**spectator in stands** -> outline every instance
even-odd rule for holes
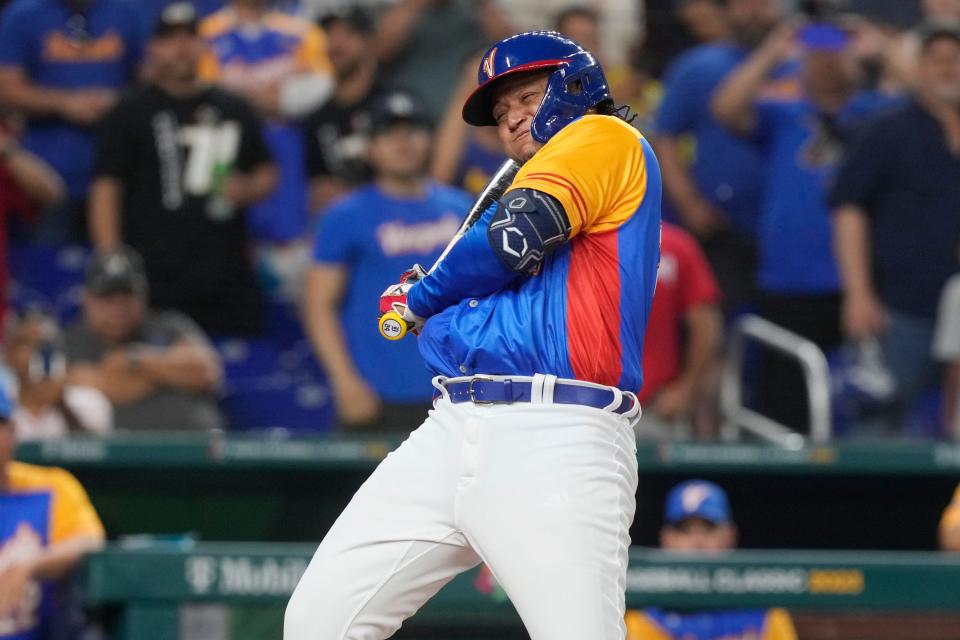
[[[839,278],[832,251],[827,190],[850,137],[869,115],[888,103],[882,96],[857,90],[858,69],[846,30],[827,22],[812,22],[798,29],[796,24],[784,24],[773,33],[718,87],[712,102],[714,116],[732,131],[758,141],[767,170],[767,192],[762,204],[758,236],[760,261],[758,280],[760,313],[769,320],[816,343],[824,352],[841,345]],[[764,409],[778,421],[800,430],[807,424],[807,405],[800,368],[780,354],[768,354],[758,395]],[[794,97],[765,98],[763,86],[800,46],[802,91]]]
[[[659,418],[666,421],[691,418],[706,389],[704,384],[719,347],[722,330],[722,319],[719,307],[720,294],[716,282],[703,254],[693,237],[675,225],[663,223],[661,234],[661,256],[658,271],[656,292],[652,304],[643,353],[644,385],[638,397],[642,405]]]
[[[708,44],[727,40],[730,36],[730,27],[727,14],[724,9],[724,0],[675,0],[677,14],[681,22],[699,43]]]
[[[726,638],[761,638],[765,640],[796,640],[797,635],[789,615],[784,609],[715,611],[705,612],[677,612],[651,608],[643,611],[628,611],[626,618],[627,628],[627,640],[685,640],[692,637],[702,640],[722,640]],[[732,518],[728,497],[722,488],[711,482],[695,479],[676,485],[667,496],[664,515],[664,524],[661,530],[661,548],[668,552],[714,554],[734,549],[737,545],[737,529]]]
[[[91,198],[91,237],[96,248],[107,251],[124,242],[143,254],[151,287],[151,305],[156,308],[174,308],[184,312],[210,333],[252,335],[259,333],[263,325],[262,301],[249,254],[246,208],[267,196],[276,182],[276,173],[261,134],[260,120],[244,100],[223,90],[205,85],[197,76],[196,67],[204,48],[196,33],[196,17],[189,3],[175,3],[162,12],[149,45],[149,55],[156,72],[156,82],[133,91],[105,118]]]
[[[54,319],[37,311],[29,311],[10,321],[4,345],[4,361],[16,377],[15,388],[16,407],[11,418],[19,441],[44,440],[61,438],[72,432],[84,432],[104,435],[112,429],[112,408],[108,399],[97,388],[72,384],[67,375],[66,358],[59,329]]]
[[[324,209],[335,200],[370,179],[371,173],[366,160],[366,151],[369,135],[369,117],[367,113],[371,100],[382,91],[378,84],[376,59],[370,54],[373,44],[374,23],[371,15],[358,7],[343,12],[329,14],[320,21],[326,35],[327,50],[336,80],[334,93],[331,99],[319,109],[307,117],[304,123],[306,170],[309,181],[309,208],[312,213]]]
[[[289,302],[299,300],[304,272],[309,263],[307,182],[305,178],[303,141],[299,121],[324,103],[333,92],[333,82],[323,34],[314,23],[276,10],[270,0],[230,0],[227,6],[201,22],[200,33],[209,48],[201,63],[201,77],[244,96],[252,103],[266,123],[264,131],[268,145],[279,170],[279,181],[273,195],[250,208],[248,225],[256,242],[258,268],[266,277],[264,281],[274,286],[274,298]]]
[[[896,378],[903,410],[908,412],[934,383],[937,367],[930,356],[937,302],[947,280],[958,268],[957,246],[960,239],[960,97],[960,27],[935,24],[922,30],[920,59],[913,96],[902,107],[880,117],[853,144],[837,177],[830,197],[833,208],[834,240],[843,291],[843,332],[852,341],[879,336],[888,367]]]
[[[781,18],[780,2],[776,0],[726,0],[726,12],[732,35],[732,41],[699,46],[677,58],[666,72],[664,97],[655,122],[655,146],[661,163],[668,202],[683,226],[698,238],[718,279],[728,311],[737,311],[753,300],[753,283],[756,267],[756,229],[766,181],[763,160],[754,144],[727,131],[711,114],[709,104],[715,89],[729,73],[740,65]],[[792,73],[791,65],[784,65],[764,81],[764,92],[769,95],[782,91]],[[684,142],[691,134],[696,144],[696,152],[690,166],[685,160]]]
[[[19,118],[0,109],[0,318],[5,318],[8,298],[9,267],[7,257],[7,225],[15,217],[33,224],[42,210],[63,204],[66,197],[66,191],[62,179],[47,163],[20,145],[22,129]]]
[[[942,390],[941,422],[944,435],[955,440],[960,440],[960,274],[956,274],[948,281],[941,296],[937,318],[932,350],[933,358],[943,364],[944,370]]]
[[[73,616],[68,615],[61,586],[86,555],[101,548],[105,538],[104,529],[83,488],[69,472],[61,469],[40,467],[17,462],[12,459],[16,444],[15,432],[10,420],[12,409],[10,399],[0,392],[0,529],[0,637],[15,639],[52,638],[72,638]]]
[[[55,243],[85,239],[86,198],[95,154],[94,126],[114,103],[118,92],[133,80],[142,52],[141,30],[135,6],[121,0],[37,0],[11,4],[0,18],[0,106],[23,113],[29,119],[22,145],[53,167],[65,181],[69,197],[67,204],[47,212],[35,229],[36,240]]]
[[[222,421],[214,398],[222,380],[222,367],[219,357],[201,330],[191,321],[180,313],[155,311],[147,307],[147,280],[141,259],[132,249],[122,247],[112,251],[95,253],[88,264],[84,286],[82,319],[67,328],[64,339],[69,379],[76,384],[97,388],[113,402],[115,429],[127,431],[166,430],[194,430],[220,428]]]
[[[464,122],[462,115],[462,106],[476,87],[476,71],[481,60],[479,55],[470,59],[464,67],[460,83],[450,100],[443,118],[437,130],[435,148],[431,165],[431,174],[437,181],[455,186],[475,195],[480,193],[506,159],[496,130],[491,127],[471,127]]]
[[[471,201],[465,193],[430,181],[425,174],[431,140],[427,116],[408,93],[394,92],[383,95],[371,109],[372,136],[368,156],[376,176],[373,183],[352,193],[323,214],[317,232],[313,266],[308,274],[305,296],[305,324],[316,353],[329,377],[341,423],[350,426],[380,426],[388,428],[409,428],[409,418],[429,404],[432,394],[429,375],[424,367],[415,342],[386,343],[379,335],[369,305],[397,275],[418,262],[429,268],[456,230]]]
[[[960,486],[959,484],[951,500],[943,512],[939,527],[939,538],[940,548],[945,551],[960,552]]]
[[[374,53],[384,69],[383,78],[390,88],[409,90],[425,105],[426,112],[432,123],[440,120],[460,77],[460,72],[467,59],[491,41],[496,41],[514,32],[494,0],[397,0],[380,18],[374,43]]]

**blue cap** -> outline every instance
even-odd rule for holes
[[[11,419],[13,411],[13,404],[8,391],[1,383],[0,386],[0,421],[5,422],[9,421]]]
[[[721,487],[714,483],[698,479],[694,479],[682,483],[674,487],[667,496],[664,516],[666,524],[675,524],[691,518],[700,518],[718,524],[728,523],[731,519],[731,512],[727,495]]]
[[[845,50],[851,42],[851,36],[847,31],[833,23],[810,23],[801,29],[798,35],[798,40],[807,50],[838,52]]]

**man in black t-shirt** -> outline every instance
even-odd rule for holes
[[[262,304],[249,255],[245,208],[271,193],[277,175],[261,133],[261,123],[250,106],[238,96],[200,82],[195,71],[204,46],[196,33],[196,13],[189,3],[174,3],[162,12],[147,50],[155,81],[128,94],[104,120],[90,204],[90,235],[98,250],[111,250],[123,242],[137,249],[143,255],[151,288],[151,307],[177,309],[192,317],[209,333],[251,335],[262,329]]]
[[[361,8],[352,8],[344,12],[326,15],[320,22],[327,36],[327,49],[336,77],[336,87],[334,97],[305,120],[303,128],[305,140],[306,167],[310,183],[310,209],[314,212],[322,210],[333,201],[355,187],[372,179],[372,173],[366,159],[370,125],[368,109],[374,97],[381,92],[376,83],[377,67],[375,57],[371,55],[374,26],[372,18]]]

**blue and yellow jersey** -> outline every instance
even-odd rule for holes
[[[267,87],[292,74],[316,72],[329,73],[331,68],[326,53],[324,37],[319,27],[305,20],[276,11],[268,12],[254,30],[238,21],[234,12],[229,7],[210,16],[201,23],[200,34],[209,47],[201,62],[200,73],[204,79],[238,90]]]
[[[420,337],[420,348],[429,368],[439,375],[456,376],[479,374],[506,375],[550,374],[619,387],[636,392],[642,385],[641,356],[644,333],[655,284],[659,253],[661,180],[658,163],[648,142],[633,128],[615,116],[587,115],[568,125],[546,143],[519,171],[510,189],[527,188],[550,194],[562,204],[571,225],[570,241],[548,256],[536,276],[520,279],[485,297],[467,297],[430,318]],[[411,304],[419,292],[411,290]]]
[[[7,467],[9,490],[0,494],[0,569],[40,553],[45,547],[80,535],[104,539],[104,529],[82,486],[70,473],[62,469],[41,467],[11,461]],[[0,617],[0,640],[32,640],[40,637],[50,615],[49,587],[34,582],[29,586],[22,602],[18,603],[8,615]]]
[[[626,640],[797,640],[797,635],[788,612],[778,607],[767,610],[742,610],[683,613],[668,612],[658,609],[628,611],[625,619],[627,628]]]

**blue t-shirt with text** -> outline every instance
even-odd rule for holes
[[[433,396],[429,373],[422,361],[415,338],[388,343],[379,335],[376,319],[379,297],[388,286],[398,282],[400,274],[416,263],[429,268],[455,233],[472,202],[470,197],[463,191],[432,183],[422,198],[402,199],[388,195],[374,185],[363,187],[331,206],[321,217],[317,230],[314,257],[315,262],[340,265],[348,270],[349,278],[342,304],[341,316],[349,349],[360,373],[386,402],[401,403],[427,402]]]
[[[86,10],[73,10],[65,0],[20,0],[9,5],[0,18],[0,67],[14,67],[20,69],[28,80],[43,88],[65,90],[94,89],[121,90],[134,80],[136,69],[142,57],[144,35],[135,4],[119,0],[92,0]],[[55,116],[31,118],[23,142],[24,146],[51,164],[64,179],[71,197],[81,197],[86,194],[94,161],[95,129],[67,122]]]

